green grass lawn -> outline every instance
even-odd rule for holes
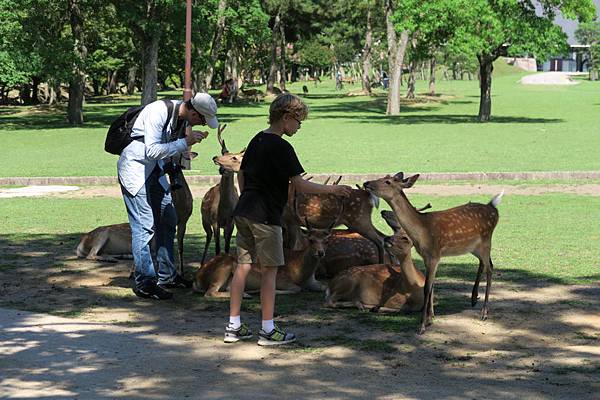
[[[438,81],[437,90],[440,95],[432,100],[421,97],[414,102],[403,104],[400,117],[385,116],[385,95],[380,89],[375,97],[345,96],[346,92],[360,89],[359,85],[346,85],[342,93],[336,92],[330,80],[316,86],[307,82],[310,93],[306,99],[311,113],[297,135],[291,139],[306,170],[312,173],[340,172],[345,173],[387,173],[401,170],[414,172],[499,171],[553,171],[600,170],[600,82],[581,81],[577,86],[524,86],[516,82],[524,73],[503,67],[493,81],[492,122],[484,124],[476,122],[479,99],[478,81]],[[86,126],[70,127],[65,122],[64,109],[17,107],[0,107],[0,142],[5,152],[1,177],[18,176],[107,176],[116,174],[116,157],[103,152],[103,142],[108,124],[127,107],[138,103],[139,97],[105,98],[88,100],[85,106]],[[229,124],[225,134],[229,150],[236,151],[244,147],[255,133],[266,126],[269,103],[264,102],[222,106],[219,110],[221,122]],[[210,158],[220,152],[214,133],[209,140],[195,147],[201,156],[193,164],[193,174],[217,174]],[[292,93],[301,93],[303,81],[287,86]],[[426,81],[417,81],[417,93],[427,90]],[[179,91],[160,94],[177,98]]]
[[[495,233],[492,256],[497,270],[502,274],[500,279],[534,285],[545,282],[560,283],[587,283],[598,282],[600,278],[600,224],[600,197],[555,194],[543,196],[506,196],[500,206],[500,221]],[[63,254],[72,255],[81,233],[86,232],[98,226],[126,221],[126,211],[121,199],[102,197],[81,199],[47,198],[24,198],[2,199],[2,211],[0,218],[0,246],[5,254],[0,261],[0,268],[11,264],[10,246],[28,243],[38,250],[57,255]],[[477,260],[470,255],[443,259],[437,274],[442,278],[455,278],[470,282],[475,278]],[[408,197],[416,204],[432,203],[435,211],[471,201],[488,202],[490,196],[436,196],[416,195]],[[204,233],[201,227],[198,206],[188,225],[186,260],[199,261],[201,250],[204,243]],[[373,219],[381,230],[390,232],[377,212]],[[421,259],[414,253],[415,260],[422,267]]]

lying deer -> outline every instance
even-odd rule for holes
[[[412,187],[418,178],[418,174],[406,178],[401,171],[393,177],[388,176],[364,183],[364,188],[387,201],[393,209],[400,224],[414,243],[416,249],[423,259],[426,267],[426,281],[424,289],[424,303],[419,334],[424,333],[427,325],[431,324],[434,316],[433,303],[433,286],[438,265],[441,257],[454,256],[470,253],[479,259],[479,267],[471,298],[472,306],[476,304],[478,297],[478,291],[481,274],[485,270],[487,279],[485,299],[481,312],[481,319],[485,320],[488,315],[488,302],[492,276],[493,264],[490,256],[492,235],[499,218],[497,207],[500,203],[503,192],[493,197],[488,204],[470,203],[443,211],[420,213],[410,203],[403,190]]]
[[[398,260],[396,265],[392,264],[378,264],[352,267],[344,271],[332,279],[326,292],[326,306],[333,308],[337,307],[354,306],[363,311],[369,309],[373,311],[395,312],[400,311],[412,312],[421,310],[423,306],[423,288],[425,279],[421,272],[416,269],[411,258],[412,241],[404,232],[400,231],[393,236],[389,236],[384,239],[386,249]]]
[[[354,266],[358,266],[369,265],[378,263],[378,249],[372,242],[361,235],[355,232],[348,230],[335,231],[328,244],[326,254],[321,260],[320,269],[326,277],[332,278],[342,271]],[[392,229],[394,233],[399,233],[402,229],[393,211],[383,210],[381,214],[383,218]],[[384,253],[384,262],[388,263],[392,262],[389,252]],[[432,207],[428,204],[417,211],[422,211]]]
[[[128,223],[112,225],[99,227],[83,235],[76,249],[76,253],[77,257],[95,261],[106,262],[118,262],[119,258],[132,259],[132,245],[131,230]]]
[[[234,256],[227,254],[220,254],[211,259],[198,270],[195,276],[193,284],[193,291],[200,293],[204,293],[204,297],[229,297],[229,292],[223,292],[227,289],[227,285],[232,275],[232,273],[237,263]]]
[[[219,157],[214,157],[213,161],[220,166],[219,171],[221,175],[221,179],[220,183],[208,190],[203,199],[201,207],[202,223],[204,229],[206,233],[206,240],[201,262],[202,265],[205,260],[211,240],[214,234],[215,240],[215,254],[217,255],[221,253],[220,242],[220,232],[223,228],[224,246],[225,253],[229,253],[231,238],[234,229],[233,216],[233,211],[239,199],[239,195],[234,183],[234,172],[221,166],[217,161]],[[226,126],[218,127],[217,138],[221,148],[222,156],[230,154],[221,135]]]
[[[284,253],[285,265],[278,270],[276,281],[276,289],[282,293],[298,293],[303,288],[313,291],[322,291],[326,288],[318,281],[314,277],[315,272],[319,264],[320,259],[325,255],[327,244],[332,234],[332,229],[337,221],[324,229],[318,229],[313,227],[307,222],[307,230],[303,232],[303,237],[298,249],[292,249],[284,248]],[[260,270],[260,266],[253,266],[246,281],[246,290],[250,291],[259,290],[261,281]]]
[[[304,288],[315,291],[321,291],[325,289],[322,284],[314,279],[314,272],[318,265],[320,258],[324,255],[327,241],[331,234],[331,229],[316,229],[310,228],[303,233],[306,235],[299,250],[289,249],[284,249],[285,265],[279,268],[276,279],[276,288],[279,294],[298,293]],[[237,263],[235,257],[227,254],[222,254],[214,257],[201,267],[196,275],[194,283],[194,290],[198,292],[206,292],[205,296],[224,297],[230,295],[219,291],[224,289]],[[246,282],[246,291],[259,291],[261,282],[261,270],[259,265],[253,265]]]

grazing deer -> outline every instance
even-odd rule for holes
[[[384,239],[386,248],[397,261],[397,265],[391,264],[378,264],[352,267],[341,273],[332,279],[326,292],[326,306],[333,307],[355,306],[362,311],[368,310],[390,312],[404,311],[409,312],[422,310],[423,304],[423,288],[425,279],[421,272],[416,269],[411,257],[412,241],[402,230]]]
[[[426,267],[426,282],[424,288],[424,303],[419,334],[424,333],[427,325],[431,324],[434,315],[433,304],[433,285],[438,265],[441,257],[454,256],[470,253],[479,259],[479,267],[471,298],[472,306],[477,302],[479,284],[482,272],[486,272],[487,281],[485,298],[481,313],[481,319],[485,320],[488,315],[488,302],[492,276],[493,264],[490,256],[492,235],[499,218],[497,207],[501,200],[503,192],[493,197],[488,204],[470,203],[443,211],[420,213],[410,203],[403,190],[412,187],[418,178],[418,174],[406,178],[401,171],[393,177],[388,176],[364,183],[364,188],[387,201],[393,209],[400,224],[414,243],[416,249],[423,259]]]
[[[233,271],[237,263],[236,257],[228,254],[219,254],[211,259],[198,270],[195,276],[193,284],[193,291],[200,293],[204,293],[204,297],[229,297],[229,293],[225,291]]]
[[[206,241],[201,261],[203,265],[213,234],[215,238],[215,254],[217,255],[221,253],[220,242],[220,230],[223,229],[224,245],[224,249],[225,253],[229,253],[231,237],[234,229],[233,216],[233,211],[239,199],[239,195],[234,183],[234,172],[220,166],[219,171],[221,175],[221,179],[220,183],[210,189],[204,196],[201,207],[202,223],[204,229],[206,233]],[[217,138],[221,148],[222,156],[229,154],[225,142],[221,137],[222,132],[226,128],[226,124],[218,127]],[[218,157],[212,158],[216,165],[219,165],[216,160]]]
[[[118,262],[119,258],[132,259],[132,246],[131,231],[129,223],[123,223],[112,225],[99,227],[83,235],[76,249],[76,253],[77,257],[95,261],[106,262]]]

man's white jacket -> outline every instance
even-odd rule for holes
[[[120,183],[131,195],[135,196],[143,186],[157,164],[162,168],[163,159],[175,156],[187,150],[187,144],[184,138],[170,142],[166,142],[177,120],[176,107],[182,101],[173,101],[173,114],[164,135],[162,131],[168,115],[167,105],[160,99],[145,106],[138,116],[134,124],[131,135],[134,138],[144,137],[144,141],[136,140],[132,141],[122,152],[118,161],[118,175]],[[164,188],[168,190],[168,182],[163,174],[159,181]]]

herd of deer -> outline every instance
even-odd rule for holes
[[[503,193],[494,196],[488,204],[470,203],[443,211],[423,212],[432,205],[417,209],[409,201],[403,191],[414,185],[420,175],[405,177],[403,172],[364,183],[352,191],[349,197],[341,198],[328,194],[321,195],[296,193],[290,184],[288,201],[283,216],[285,266],[279,269],[276,284],[279,293],[297,293],[303,289],[326,292],[325,305],[329,307],[356,307],[360,310],[422,312],[419,332],[423,333],[433,318],[433,285],[439,261],[443,257],[471,253],[480,260],[471,298],[472,307],[477,303],[481,275],[486,272],[486,292],[480,318],[487,319],[493,265],[490,256],[492,235],[498,220],[497,208]],[[216,132],[222,154],[213,158],[221,176],[221,182],[207,191],[201,204],[202,224],[206,234],[206,241],[201,260],[201,266],[194,279],[194,290],[210,297],[228,297],[228,284],[236,264],[236,258],[228,253],[234,225],[232,215],[239,196],[233,179],[240,167],[244,152],[230,153],[221,137],[224,126]],[[83,236],[77,248],[77,256],[93,260],[114,262],[120,257],[131,257],[131,232],[127,223],[96,228]],[[179,262],[179,272],[183,274],[183,238],[193,207],[191,192],[181,172],[182,188],[173,191],[173,200],[178,216],[177,235]],[[371,219],[373,208],[378,206],[379,197],[388,202],[393,211],[382,211],[381,215],[394,232],[392,236],[386,236],[375,228]],[[246,292],[260,290],[260,266],[256,266],[247,279]],[[413,246],[425,262],[425,277],[414,265],[411,256]],[[215,241],[215,256],[205,262],[212,237]],[[220,233],[223,229],[224,252],[221,252]],[[329,278],[327,288],[317,278]],[[347,229],[333,229],[343,224]]]

